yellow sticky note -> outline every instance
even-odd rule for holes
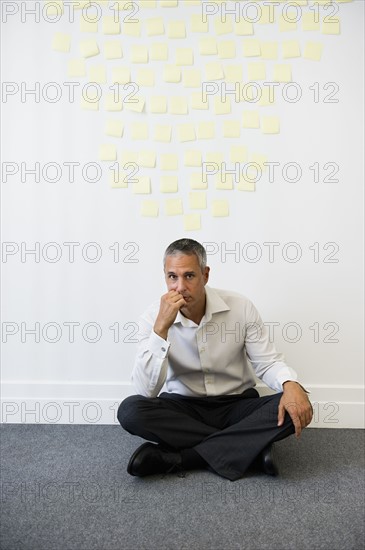
[[[307,59],[316,61],[320,61],[321,59],[322,54],[323,50],[323,44],[318,42],[307,42],[305,46],[304,54],[304,58]]]
[[[128,186],[128,176],[121,165],[119,163],[118,166],[113,165],[113,169],[111,171],[110,169],[109,178],[109,182],[111,187],[116,189],[127,188]]]
[[[171,38],[176,39],[181,38],[185,38],[186,36],[185,22],[181,20],[182,21],[169,21],[168,26],[168,37]]]
[[[159,213],[159,205],[157,201],[153,200],[143,200],[141,204],[141,216],[144,217],[158,217]]]
[[[125,84],[131,81],[130,68],[128,67],[116,67],[112,69],[112,83]]]
[[[257,111],[244,111],[243,114],[243,127],[246,128],[252,129],[256,129],[260,127],[260,119],[259,112]]]
[[[156,0],[139,0],[138,5],[139,3],[139,7],[144,8],[152,9],[156,8],[157,4]],[[123,0],[125,1],[129,4],[130,4],[130,0]]]
[[[279,23],[279,28],[280,32],[294,31],[297,30],[297,24],[295,21],[296,17],[295,12],[292,12],[292,14],[287,10],[285,15],[283,14],[279,15],[278,21]]]
[[[261,120],[261,128],[263,133],[266,134],[276,134],[280,133],[280,121],[279,117],[275,116],[263,116]]]
[[[230,41],[226,40],[228,41],[222,41],[218,42],[218,57],[222,59],[227,59],[234,58],[236,55],[236,50],[235,43],[234,41]]]
[[[102,20],[102,32],[105,34],[120,34],[121,30],[119,18],[114,18],[114,16],[104,16]]]
[[[266,78],[266,64],[263,62],[258,62],[256,63],[248,63],[248,80],[250,81],[254,81],[265,80]]]
[[[155,141],[164,142],[170,142],[171,140],[172,128],[170,125],[156,125],[154,129],[154,139]]]
[[[103,49],[104,47],[104,57],[109,60],[114,59],[118,59],[123,57],[122,47],[120,42],[115,40],[113,41],[108,41],[104,42]]]
[[[213,63],[207,63],[205,66],[205,71],[207,80],[215,80],[224,79],[224,74],[223,69],[221,64],[216,62],[211,62]]]
[[[192,65],[194,64],[194,60],[193,51],[191,48],[177,48],[176,51],[176,65],[181,66],[187,66]]]
[[[116,146],[112,144],[101,144],[99,148],[99,160],[104,161],[113,161],[117,160],[117,153]]]
[[[223,114],[230,114],[231,112],[231,103],[229,97],[225,97],[226,101],[222,101],[220,95],[217,95],[214,99],[214,112],[216,115]]]
[[[179,96],[171,96],[169,99],[169,107],[168,111],[170,114],[174,114],[181,115],[188,114],[188,107],[187,100],[185,97]]]
[[[132,45],[131,48],[131,59],[132,63],[147,63],[148,61],[148,50],[147,46],[141,45]]]
[[[188,87],[197,88],[201,86],[201,74],[199,70],[197,69],[187,69],[183,71],[183,75],[182,79],[184,87]]]
[[[258,103],[259,106],[269,106],[274,104],[275,100],[275,88],[272,86],[264,86],[261,90],[261,95],[259,100]]]
[[[275,11],[271,6],[266,4],[267,5],[264,5],[260,6],[260,17],[258,23],[263,25],[264,24],[270,24],[275,22]]]
[[[124,101],[124,105],[126,110],[140,113],[143,112],[145,104],[145,100],[143,97],[139,96],[134,96],[132,99],[132,97]]]
[[[118,97],[118,94],[112,93],[107,93],[105,97],[105,101],[104,106],[107,111],[121,111],[123,108],[123,99],[122,97]]]
[[[199,42],[199,51],[201,55],[213,55],[217,54],[217,42],[215,38],[201,38]]]
[[[137,72],[136,79],[136,83],[140,86],[149,87],[153,87],[155,84],[155,74],[154,70],[146,68],[140,68]]]
[[[105,134],[112,137],[116,137],[118,138],[122,137],[124,128],[124,124],[123,121],[116,119],[107,119],[105,129]]]
[[[223,175],[220,171],[215,177],[215,188],[221,190],[232,190],[233,188],[233,174],[229,174],[225,173]]]
[[[242,64],[234,64],[230,65],[224,65],[223,70],[224,68],[224,73],[225,79],[227,82],[234,83],[239,82],[243,80],[243,68]]]
[[[229,216],[229,204],[227,200],[213,200],[212,203],[212,216],[215,217],[225,217]]]
[[[197,135],[198,139],[213,139],[215,136],[215,123],[213,122],[199,122],[197,126]]]
[[[190,188],[193,189],[207,189],[208,187],[208,181],[206,177],[204,181],[203,175],[201,170],[200,172],[192,172],[190,175]]]
[[[165,211],[166,215],[170,216],[179,215],[183,214],[183,204],[181,199],[166,199],[165,204]]]
[[[177,129],[178,133],[178,138],[180,142],[185,142],[192,141],[196,140],[196,137],[194,124],[187,123],[187,124],[178,125]]]
[[[236,163],[234,162],[239,162],[241,163],[246,161],[247,159],[247,147],[243,146],[239,146],[235,145],[230,148],[230,161]]]
[[[130,5],[130,0],[114,0],[113,3],[113,10],[117,10],[122,11],[126,10],[127,5]],[[142,7],[141,5],[143,0],[140,0],[139,3],[140,7]],[[149,2],[153,3],[156,0],[149,0]],[[90,0],[87,0],[86,4],[87,2],[88,4]],[[129,13],[128,16],[129,18]]]
[[[321,32],[324,34],[331,35],[336,35],[340,34],[340,21],[337,19],[333,19],[329,21],[323,21],[322,26]]]
[[[166,43],[154,43],[150,46],[149,55],[150,60],[160,61],[164,61],[168,59],[168,47]]]
[[[99,109],[99,101],[93,102],[92,102],[86,98],[82,97],[81,98],[81,107],[83,110],[98,111]]]
[[[318,13],[315,11],[307,11],[309,12],[304,12],[302,15],[302,30],[305,31],[318,31],[320,28],[320,24],[318,16]]]
[[[143,150],[139,152],[138,161],[138,165],[142,167],[153,168],[156,166],[156,153],[153,151],[147,150]]]
[[[173,83],[177,83],[181,81],[181,69],[175,65],[166,65],[164,66],[163,75],[163,80],[166,82]]]
[[[189,192],[189,208],[192,209],[206,209],[207,205],[207,201],[206,192],[202,191],[195,191],[193,192]]]
[[[233,27],[232,20],[228,15],[225,19],[225,22],[222,17],[216,17],[214,20],[214,26],[216,35],[228,34],[233,32]]]
[[[241,128],[240,125],[240,121],[238,120],[226,120],[224,121],[223,130],[223,136],[229,138],[233,138],[240,137]]]
[[[68,76],[71,77],[82,77],[86,76],[86,67],[85,60],[83,59],[70,59],[68,63]]]
[[[198,167],[202,165],[202,156],[201,151],[195,150],[186,150],[184,154],[184,164],[185,166],[194,167]]]
[[[150,194],[151,192],[151,188],[150,177],[148,176],[139,176],[136,182],[132,183],[132,192],[135,194]]]
[[[177,170],[178,168],[178,156],[175,154],[170,153],[160,154],[160,169],[163,170]]]
[[[236,35],[241,36],[249,36],[254,34],[254,30],[253,23],[245,20],[245,19],[241,17],[239,21],[235,23],[234,32]]]
[[[147,36],[155,36],[164,34],[165,31],[164,26],[164,21],[162,17],[155,17],[157,18],[153,18],[147,19],[146,24],[146,28]]]
[[[184,216],[184,230],[187,231],[193,231],[200,230],[201,228],[201,216],[198,214],[188,214]]]
[[[243,56],[247,57],[251,57],[260,56],[261,54],[261,50],[260,41],[255,39],[245,39],[243,42]]]
[[[263,59],[270,60],[274,60],[278,58],[278,43],[274,41],[262,41],[260,42],[261,52],[261,56]]]
[[[136,122],[131,124],[131,136],[133,140],[144,140],[148,139],[148,127],[147,123],[141,122]]]
[[[160,192],[165,193],[174,193],[178,192],[178,176],[171,175],[167,175],[165,176],[161,176],[160,181]]]
[[[255,181],[252,181],[252,180],[241,175],[240,179],[236,185],[236,189],[242,191],[255,191]]]
[[[289,41],[284,41],[282,44],[282,54],[284,59],[289,58],[301,57],[301,52],[299,42],[296,40],[293,40]]]
[[[94,82],[100,84],[105,84],[107,81],[106,67],[103,65],[94,65],[96,66],[91,66],[89,70],[89,80],[90,82]]]
[[[55,33],[53,37],[52,44],[52,49],[56,51],[66,53],[70,51],[71,43],[71,35],[63,33]]]
[[[209,31],[208,19],[207,17],[205,22],[204,22],[201,14],[195,14],[191,15],[191,31],[194,32],[200,32],[205,33]]]
[[[195,92],[191,94],[191,108],[195,110],[208,110],[209,108],[209,96],[207,96],[205,101],[202,93],[201,91],[199,92]]]
[[[291,82],[292,80],[292,76],[291,65],[279,64],[274,66],[274,81],[279,82]]]
[[[133,22],[132,21],[125,21],[124,19],[123,28],[123,34],[127,36],[131,36],[138,37],[141,35],[141,21],[137,20]]]
[[[97,33],[98,31],[98,22],[85,19],[83,15],[84,14],[81,14],[80,19],[80,32],[93,33]]]
[[[156,114],[165,113],[167,112],[167,100],[166,96],[152,96],[149,100],[149,111]]]

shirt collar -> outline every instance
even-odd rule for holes
[[[216,290],[207,285],[205,286],[206,298],[206,308],[205,313],[202,319],[202,322],[209,322],[211,319],[213,314],[216,313],[230,310],[230,307],[226,303],[221,297]],[[183,316],[180,311],[179,311],[173,324],[180,323],[184,326],[196,326],[196,324],[192,321]]]

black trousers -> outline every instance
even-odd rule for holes
[[[294,426],[289,415],[286,412],[283,426],[277,426],[278,406],[282,393],[262,397],[252,388],[238,395],[210,397],[188,397],[171,393],[162,393],[159,397],[150,398],[139,395],[130,396],[123,401],[118,410],[118,419],[122,427],[131,434],[180,450],[192,447],[209,465],[219,475],[233,481],[239,479],[261,451],[269,444],[284,438],[294,433]]]

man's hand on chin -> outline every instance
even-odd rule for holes
[[[303,428],[310,424],[313,414],[313,409],[306,392],[300,385],[299,383],[292,381],[287,381],[283,383],[283,394],[278,406],[278,426],[283,425],[285,413],[287,411],[291,418],[295,428],[295,434],[297,438],[299,437]]]

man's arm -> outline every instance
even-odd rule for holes
[[[267,327],[263,323],[259,314],[252,302],[247,313],[248,325],[245,344],[247,354],[257,376],[265,382],[268,386],[277,391],[283,391],[283,395],[280,401],[278,411],[278,425],[282,425],[284,421],[285,411],[287,411],[291,418],[295,427],[296,436],[299,437],[302,429],[308,425],[312,419],[313,410],[306,391],[297,381],[297,375],[295,371],[286,365],[282,355],[278,354]]]
[[[155,320],[148,315],[144,315],[140,321],[139,338],[139,345],[132,374],[132,379],[139,394],[149,397],[156,397],[165,383],[167,374],[168,364],[168,352],[170,344],[167,340],[168,330],[173,323],[180,308],[186,303],[180,294],[174,291],[170,291],[161,298],[159,311]]]

